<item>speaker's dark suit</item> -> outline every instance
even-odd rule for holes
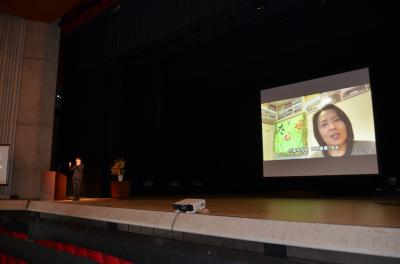
[[[80,198],[82,184],[83,172],[83,170],[84,166],[82,162],[79,166],[75,164],[75,165],[70,168],[71,171],[73,171],[73,177],[72,175],[73,185],[73,192],[74,200],[79,200]]]

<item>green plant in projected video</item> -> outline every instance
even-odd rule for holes
[[[275,123],[274,144],[274,155],[277,157],[283,157],[300,156],[304,155],[308,153],[307,140],[307,120],[306,115],[307,114],[303,113],[282,121],[278,121]]]

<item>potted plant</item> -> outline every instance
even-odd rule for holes
[[[114,162],[114,163],[111,168],[111,174],[117,176],[118,176],[118,181],[123,181],[123,177],[125,172],[125,159],[116,159]]]

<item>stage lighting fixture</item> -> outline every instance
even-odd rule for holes
[[[260,1],[256,6],[256,10],[259,11],[263,11],[264,10],[264,6],[262,1]]]

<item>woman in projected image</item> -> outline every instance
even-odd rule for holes
[[[334,157],[356,155],[361,155],[376,154],[375,141],[358,141],[354,140],[354,135],[352,125],[347,115],[338,107],[332,104],[328,104],[314,114],[313,119],[313,127],[314,135],[320,147],[316,150],[311,149],[310,157]],[[320,150],[322,146],[323,150]]]

